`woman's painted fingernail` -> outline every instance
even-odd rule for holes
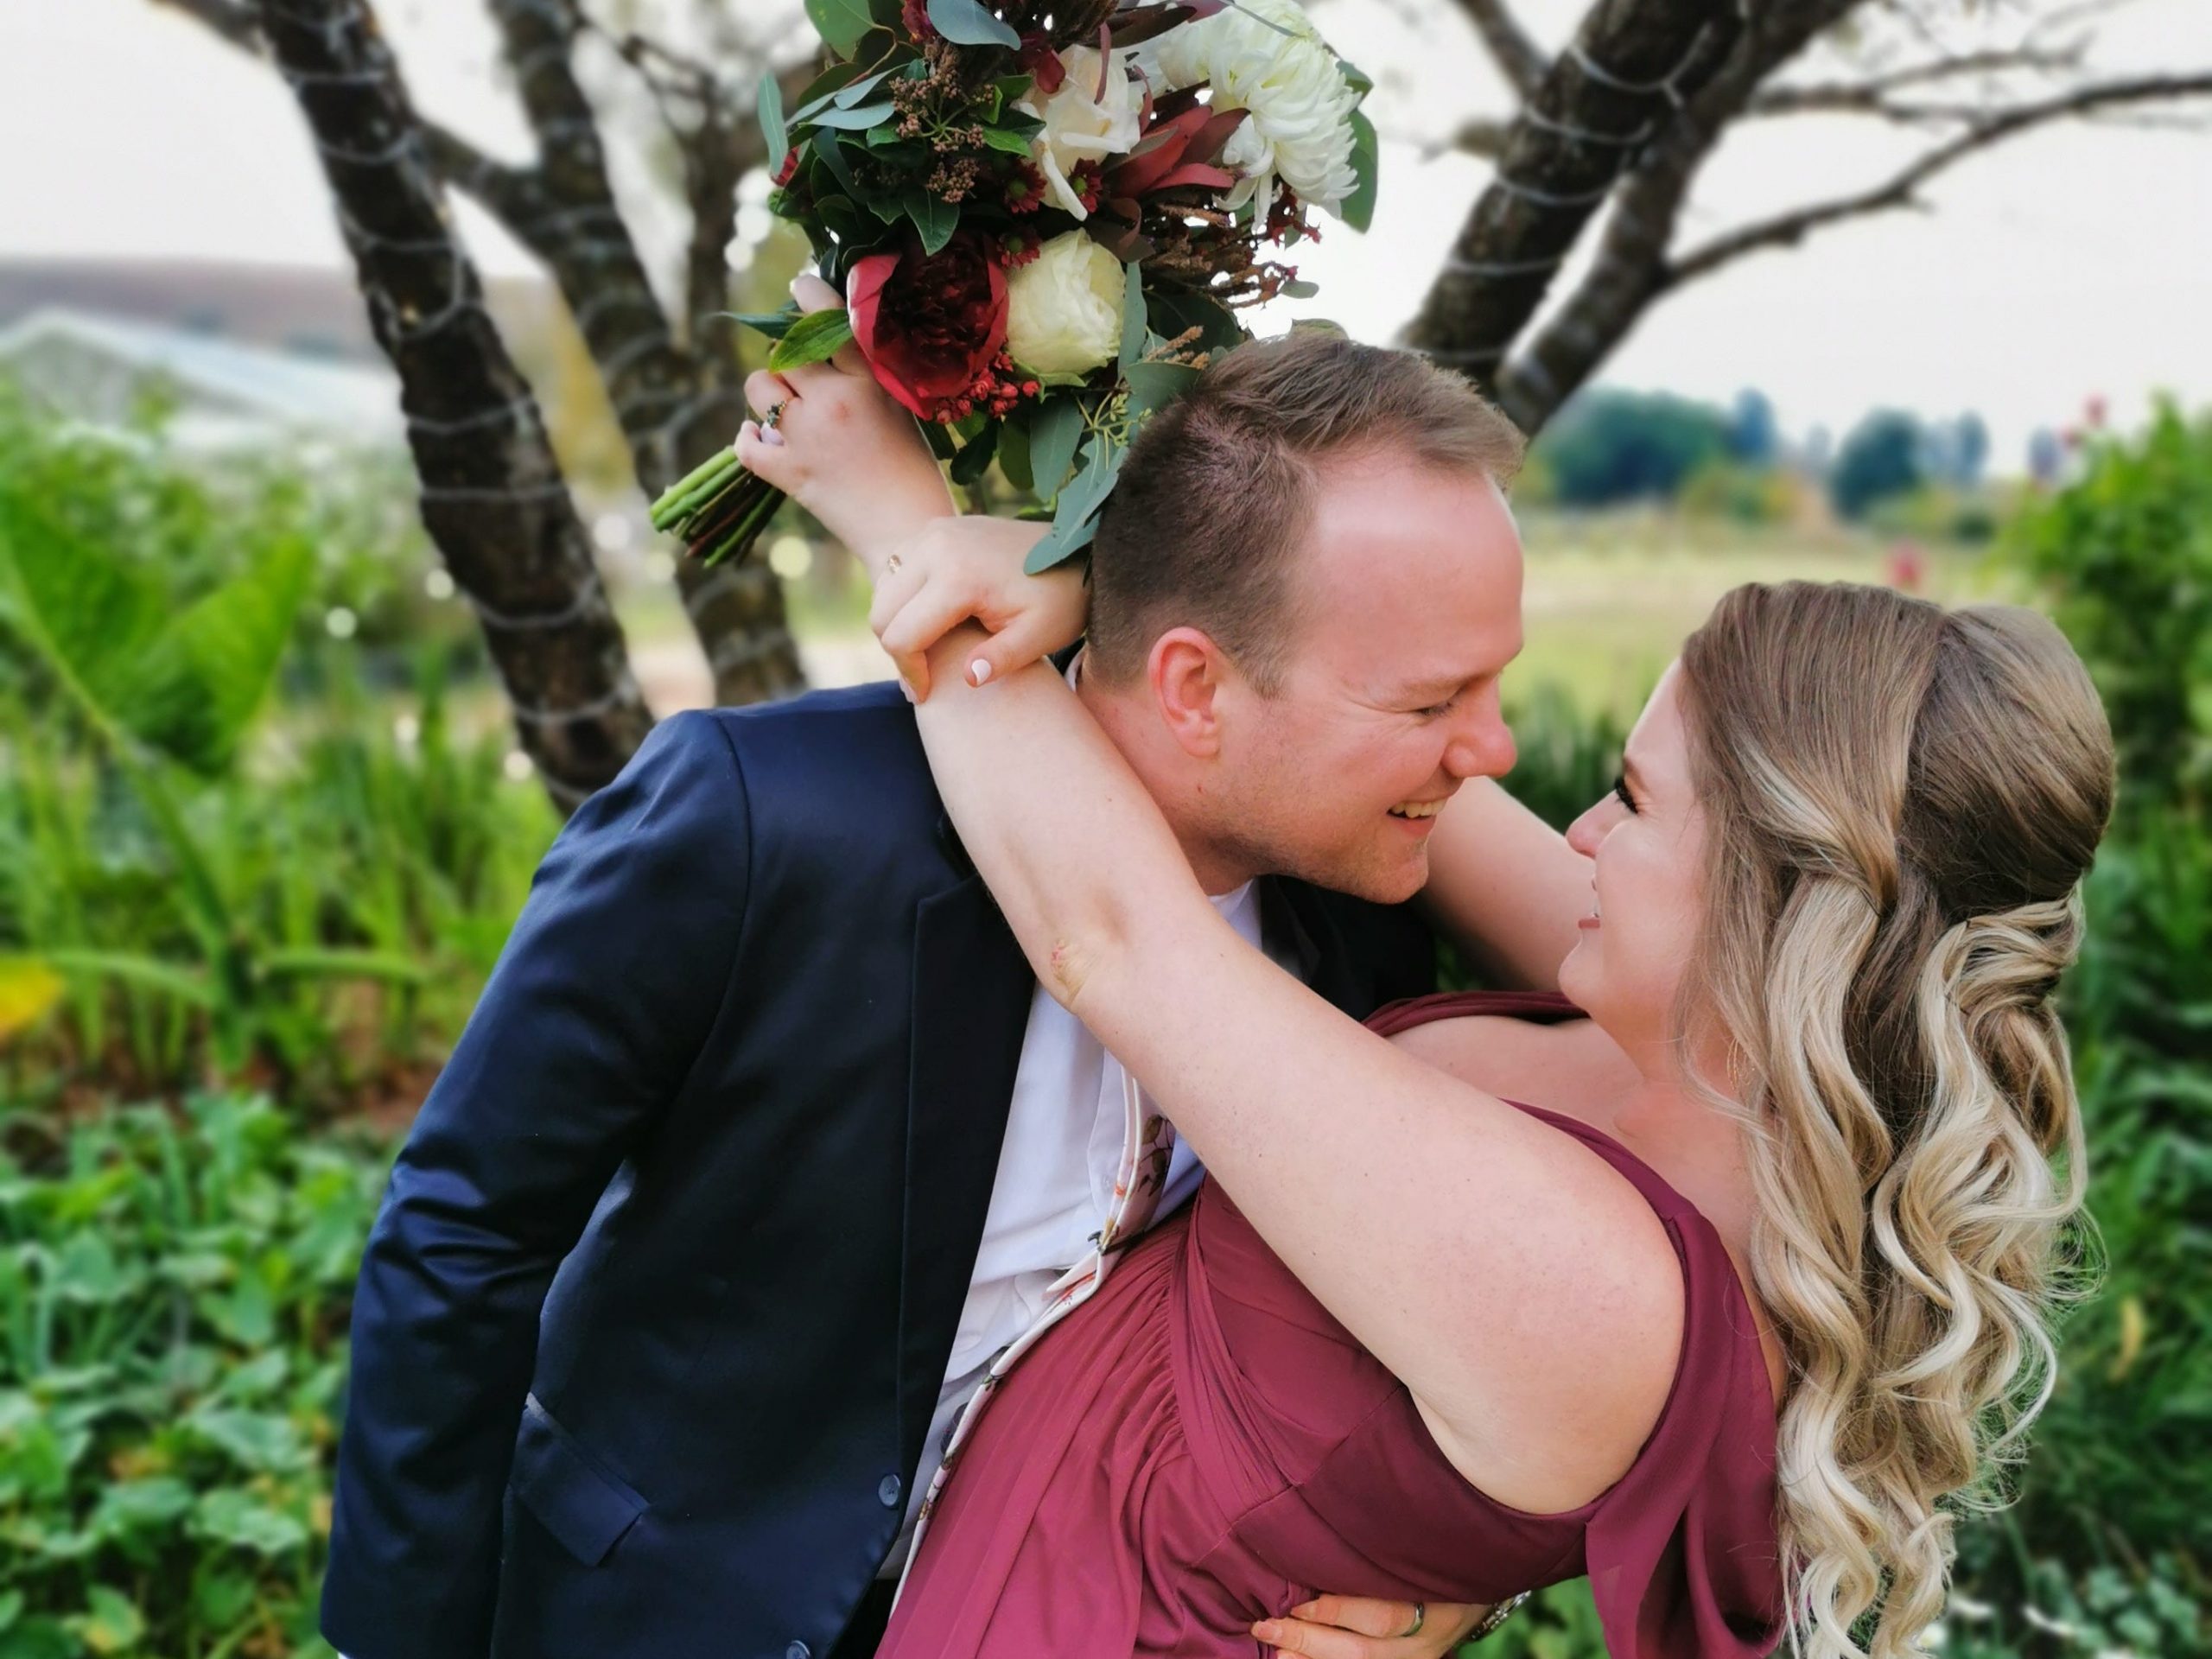
[[[992,673],[992,668],[988,660],[979,658],[971,661],[969,670],[969,677],[972,685],[980,687],[988,680]]]
[[[763,443],[772,447],[784,447],[785,440],[780,431],[772,428],[762,429],[760,435]]]

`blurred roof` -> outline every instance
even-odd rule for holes
[[[168,395],[178,403],[169,435],[186,447],[220,448],[264,440],[277,429],[307,430],[372,447],[404,441],[397,379],[388,368],[310,357],[216,338],[204,334],[51,306],[0,329],[0,363],[35,397],[69,417],[97,425],[123,425],[149,394]]]

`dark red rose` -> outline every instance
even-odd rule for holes
[[[1047,35],[1040,29],[1022,35],[1017,61],[1018,67],[1033,74],[1036,92],[1046,98],[1056,92],[1065,82],[1065,67]]]
[[[1007,310],[1005,272],[982,238],[963,231],[932,257],[911,236],[902,249],[866,256],[855,263],[849,280],[849,305],[855,341],[880,385],[920,419],[946,419],[995,360],[1007,338]]]
[[[772,178],[772,183],[778,188],[788,186],[797,175],[800,160],[800,151],[794,146],[787,152]]]
[[[939,33],[927,15],[926,0],[903,0],[901,10],[902,22],[911,37],[918,43],[926,44],[938,39]]]

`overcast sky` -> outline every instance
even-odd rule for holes
[[[2161,387],[2201,406],[2212,397],[2212,133],[2070,125],[2030,137],[1965,163],[1930,189],[1933,211],[1859,222],[1818,236],[1797,251],[1760,255],[1662,302],[1605,371],[1611,382],[1725,399],[1746,385],[1764,388],[1793,431],[1818,421],[1840,429],[1876,404],[1942,416],[1979,408],[1993,428],[1999,465],[2014,471],[2030,430],[2070,421],[2093,393],[2131,422]],[[149,0],[0,0],[0,253],[189,257],[336,265],[343,259],[321,181],[290,97],[271,73]],[[1315,13],[1338,48],[1382,81],[1370,105],[1386,137],[1382,207],[1367,238],[1337,230],[1302,262],[1324,292],[1296,310],[1335,317],[1363,337],[1387,340],[1412,312],[1485,175],[1484,164],[1424,145],[1468,115],[1503,110],[1497,79],[1450,0],[1324,0]],[[1698,238],[1776,209],[1862,188],[1885,176],[1922,141],[1863,121],[1826,118],[1761,122],[1731,138],[1700,183],[1689,227]],[[421,106],[506,156],[526,155],[520,118],[489,70],[493,39],[475,0],[385,0],[381,9]],[[2204,0],[2142,0],[2105,23],[2099,54],[2115,70],[2212,67],[2212,4]],[[470,241],[489,272],[526,271],[531,261],[479,215],[465,213]],[[1522,0],[1521,14],[1548,43],[1566,39],[1584,0]]]

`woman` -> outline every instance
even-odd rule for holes
[[[1592,899],[1560,988],[1590,1018],[1532,1039],[1483,998],[1434,997],[1353,1025],[1225,930],[1150,802],[1058,675],[1014,653],[973,677],[983,632],[944,620],[974,606],[1034,652],[1058,587],[995,579],[982,603],[945,548],[996,533],[969,520],[907,546],[882,624],[902,650],[929,646],[919,728],[957,832],[1044,982],[1155,1096],[1211,1173],[1192,1208],[1139,1242],[1097,1297],[1012,1372],[952,1473],[881,1651],[893,1656],[1250,1652],[1250,1641],[1319,1652],[1316,1626],[1287,1617],[1319,1583],[1354,1594],[1486,1604],[1586,1571],[1615,1656],[1756,1655],[1792,1630],[1814,1655],[1854,1655],[1853,1622],[1878,1607],[1869,1651],[1903,1655],[1942,1605],[1953,1496],[1970,1491],[2048,1386],[2047,1264],[2082,1186],[2080,1126],[2050,990],[2078,939],[2078,889],[2109,810],[2110,740],[2085,674],[2055,629],[2024,611],[1942,611],[1876,588],[1739,588],[1691,639],[1630,736],[1622,784],[1570,831],[1592,866]],[[779,433],[741,433],[741,458],[839,526],[838,474],[880,481],[929,463],[864,378],[825,366],[793,376]]]

